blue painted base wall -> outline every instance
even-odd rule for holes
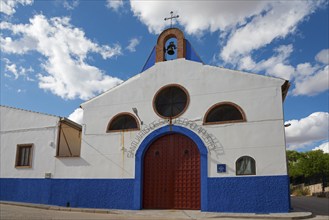
[[[105,208],[118,209],[133,209],[133,179],[34,179],[0,178],[0,200],[45,204],[64,206],[69,202],[71,207]]]
[[[289,176],[244,176],[246,177],[224,178],[208,178],[208,211],[223,212],[255,213],[284,213],[289,212],[290,207],[289,182]]]
[[[0,200],[45,204],[64,206],[69,202],[71,207],[103,208],[110,209],[135,209],[133,202],[134,200],[134,179],[38,179],[0,178]],[[268,213],[289,212],[289,204],[290,200],[289,193],[289,180],[288,176],[267,176],[253,177],[250,176],[246,177],[218,178],[206,178],[208,191],[206,200],[207,204],[202,211],[225,212],[252,213]]]

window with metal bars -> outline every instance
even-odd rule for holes
[[[123,131],[130,130],[137,130],[139,129],[139,125],[137,121],[136,117],[129,113],[120,113],[112,118],[108,125],[107,130],[107,132],[120,131],[125,130]]]
[[[19,144],[21,145],[17,145],[16,160],[15,167],[21,167],[28,168],[32,167],[32,154],[33,144]]]
[[[236,175],[256,175],[256,163],[254,159],[252,157],[248,156],[241,156],[236,162]]]
[[[247,120],[244,113],[242,109],[237,105],[233,103],[229,102],[223,102],[214,105],[208,110],[205,116],[204,123],[205,124],[209,124],[228,123],[243,122]]]
[[[154,108],[156,112],[160,117],[167,118],[174,118],[179,116],[185,112],[189,103],[189,99],[187,91],[182,86],[176,85],[168,85],[159,90],[159,91],[155,96],[153,104]]]

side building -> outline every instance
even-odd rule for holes
[[[58,158],[76,157],[80,157],[82,126],[66,118],[4,106],[0,106],[0,200],[27,202],[31,202],[49,204],[51,197],[52,183],[50,179],[55,177],[56,169],[56,165],[66,163]]]

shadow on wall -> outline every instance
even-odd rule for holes
[[[58,160],[66,166],[71,167],[86,166],[90,166],[90,164],[85,160],[83,158],[77,157],[75,158],[70,157],[66,158],[58,158]]]

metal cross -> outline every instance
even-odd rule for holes
[[[171,29],[172,27],[172,20],[175,18],[179,18],[179,15],[173,16],[173,11],[170,12],[171,16],[172,17],[166,18],[164,18],[165,21],[170,19],[171,21]]]

